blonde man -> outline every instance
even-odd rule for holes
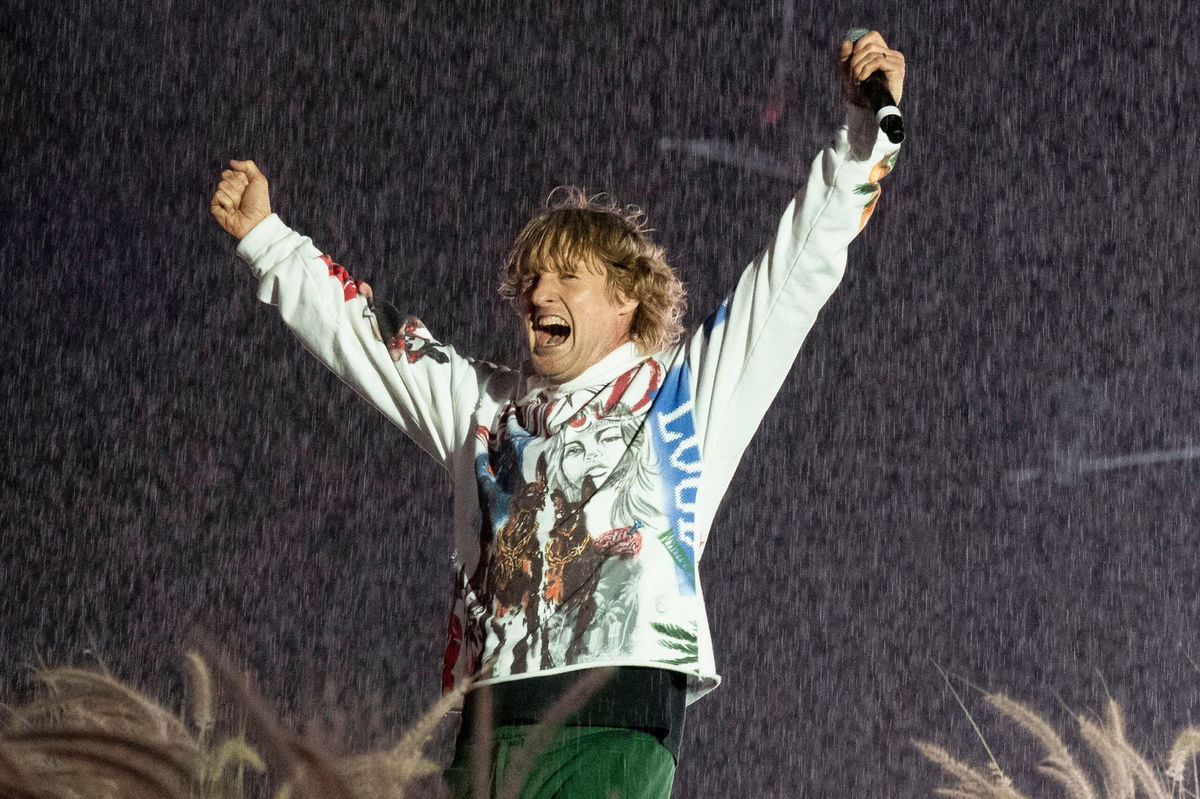
[[[570,191],[533,218],[518,237],[504,269],[501,289],[523,320],[530,358],[519,370],[469,359],[436,340],[416,317],[391,321],[378,311],[369,289],[270,213],[266,179],[251,161],[232,161],[213,198],[212,212],[222,227],[241,240],[238,250],[260,281],[259,298],[274,305],[308,348],[447,469],[454,485],[455,594],[443,675],[447,689],[468,674],[477,678],[467,701],[455,761],[447,773],[455,796],[479,795],[516,779],[523,797],[668,797],[673,779],[684,707],[719,684],[697,568],[711,522],[741,456],[787,373],[818,312],[842,278],[848,245],[875,207],[879,179],[890,170],[898,148],[880,136],[857,83],[881,71],[898,101],[903,86],[904,58],[873,31],[839,52],[850,119],[814,163],[806,184],[784,213],[775,238],[699,331],[681,339],[682,286],[635,212]],[[538,757],[513,773],[504,771],[546,711],[578,683],[589,685]],[[472,774],[493,784],[472,786]]]

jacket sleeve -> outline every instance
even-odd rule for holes
[[[696,422],[704,464],[705,498],[717,497],[708,511],[710,520],[745,449],[784,380],[820,310],[840,282],[846,265],[847,247],[870,216],[880,193],[879,180],[890,171],[899,149],[880,134],[871,113],[851,106],[847,122],[813,163],[805,186],[785,209],[773,241],[745,270],[733,291],[686,343],[688,367],[693,379]]]
[[[273,214],[253,228],[239,243],[237,254],[248,263],[259,282],[258,299],[277,307],[285,323],[314,355],[448,470],[455,450],[469,438],[470,419],[479,397],[481,383],[493,366],[465,358],[433,338],[416,317],[407,317],[397,335],[383,342],[374,311],[346,270]]]

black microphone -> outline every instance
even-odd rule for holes
[[[859,88],[875,113],[880,128],[892,143],[901,143],[904,139],[903,120],[899,109],[887,86],[887,79],[883,72],[877,70],[859,84]],[[847,32],[845,39],[853,44],[870,32],[864,28],[854,28]]]

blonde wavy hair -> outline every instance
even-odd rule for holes
[[[555,190],[519,233],[502,268],[499,294],[520,311],[525,277],[550,271],[572,274],[598,263],[604,265],[609,295],[615,300],[625,297],[639,302],[631,322],[631,336],[646,355],[674,345],[683,333],[682,319],[686,303],[686,288],[665,260],[665,250],[652,241],[643,210],[635,206],[623,205],[607,194],[589,195],[579,187],[561,187]]]

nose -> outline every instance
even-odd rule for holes
[[[529,276],[525,294],[530,304],[534,306],[544,305],[551,301],[555,283],[554,276],[548,273],[542,273]]]

